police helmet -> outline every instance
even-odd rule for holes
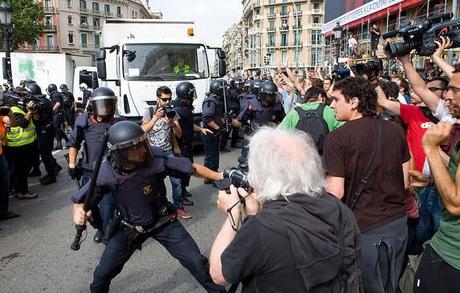
[[[176,88],[176,93],[177,99],[183,100],[187,100],[192,101],[196,98],[196,93],[195,86],[190,82],[182,82],[178,84]]]
[[[65,84],[61,84],[59,88],[60,88],[61,91],[68,91],[68,86]]]
[[[248,81],[247,79],[244,83],[244,90],[249,93],[250,93],[250,92],[252,88],[252,86],[253,80],[248,79]]]
[[[266,80],[260,84],[259,94],[258,94],[260,99],[268,105],[273,105],[276,101],[278,90],[277,86],[271,81],[270,80]]]
[[[226,87],[226,83],[225,81],[221,79],[216,79],[218,80],[213,80],[210,85],[210,90],[209,88],[210,93],[220,96],[223,96],[225,87]]]
[[[117,102],[117,98],[113,91],[109,88],[105,87],[98,87],[92,92],[89,100],[92,110],[93,114],[103,117],[109,117],[115,114]]]
[[[50,94],[54,92],[58,91],[58,89],[56,85],[57,84],[49,84],[47,88],[48,95],[49,94]]]
[[[251,87],[251,92],[256,95],[258,95],[262,82],[262,80],[258,79],[257,79],[253,81]]]
[[[116,167],[126,172],[131,172],[141,167],[153,157],[151,151],[149,143],[145,133],[139,125],[131,121],[120,121],[111,126],[108,131],[108,148],[111,160],[115,163]]]
[[[35,83],[32,83],[27,86],[28,90],[28,93],[33,96],[42,95],[42,93],[41,89],[39,85]]]

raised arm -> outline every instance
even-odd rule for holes
[[[446,62],[443,58],[444,51],[452,46],[453,42],[454,41],[451,41],[449,37],[445,37],[441,36],[439,41],[435,41],[438,47],[434,54],[432,55],[432,59],[434,62],[443,72],[448,78],[449,79],[451,79],[453,72],[455,68],[451,65]]]

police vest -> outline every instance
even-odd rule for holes
[[[190,73],[190,65],[189,65],[186,64],[181,67],[179,66],[175,66],[174,68],[174,72],[177,74],[181,73],[181,72],[185,74],[186,73]]]
[[[11,127],[7,133],[8,147],[18,147],[32,143],[36,138],[35,124],[31,120],[27,128],[23,128],[19,126]],[[17,107],[13,106],[11,109],[13,113],[18,114],[26,115],[26,113]]]

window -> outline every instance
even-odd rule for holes
[[[285,50],[281,51],[281,62],[282,64],[286,64],[287,62],[287,52],[288,51]]]
[[[270,47],[274,47],[275,45],[275,34],[269,34],[268,37],[268,46]]]
[[[301,17],[296,17],[296,28],[302,28],[302,21]]]
[[[110,13],[110,5],[109,4],[105,4],[104,6],[104,10],[106,13]]]
[[[94,36],[94,44],[95,48],[100,48],[100,35],[96,33]]]
[[[274,15],[275,13],[275,9],[272,5],[272,7],[270,7],[269,11],[269,15]]]
[[[288,27],[288,22],[287,18],[283,19],[282,18],[281,24],[281,28],[282,30],[286,30],[290,27]]]
[[[132,13],[132,18],[135,18],[135,15],[133,10]]]
[[[100,19],[95,17],[94,19],[93,17],[93,25],[95,29],[100,28]]]
[[[270,20],[269,23],[269,29],[270,31],[274,31],[275,29],[275,21],[274,20]]]
[[[45,19],[45,25],[46,27],[50,27],[52,24],[52,20],[51,16],[46,16]]]
[[[80,0],[80,8],[82,9],[86,9],[87,8],[87,4],[86,0]]]
[[[121,16],[121,7],[119,6],[117,6],[117,16]]]
[[[99,13],[99,3],[95,2],[94,3],[93,1],[92,6],[93,13]]]
[[[67,3],[67,7],[70,8],[72,7],[72,0],[68,0],[66,1]]]
[[[311,66],[316,66],[321,64],[321,48],[312,48],[311,53]]]
[[[50,9],[52,8],[52,5],[50,0],[45,0],[44,5],[45,8],[49,10]]]
[[[68,40],[69,44],[73,44],[74,42],[74,36],[73,32],[69,32],[68,35]]]
[[[295,42],[295,46],[300,46],[302,45],[301,40],[301,32],[299,31],[295,31],[294,36]]]
[[[287,38],[287,33],[282,33],[281,36],[281,46],[286,46],[288,45]]]
[[[85,27],[89,26],[88,25],[87,17],[85,16],[81,16],[80,19],[80,25]]]
[[[52,35],[48,35],[47,37],[46,35],[46,48],[49,49],[55,48],[54,47],[54,37]]]
[[[281,8],[281,15],[287,15],[288,13],[287,5],[282,5]]]
[[[314,45],[320,45],[322,43],[321,32],[320,30],[312,30],[311,37],[311,44]]]
[[[276,1],[274,0],[269,0],[269,4],[275,4]]]
[[[319,10],[320,8],[320,3],[318,2],[313,2],[313,9],[315,10]]]
[[[301,13],[302,8],[301,10],[301,4],[299,3],[295,3],[295,10],[296,12]]]
[[[86,33],[82,33],[81,36],[81,47],[83,48],[87,48],[87,35]]]
[[[320,22],[320,17],[318,16],[314,16],[313,19],[313,23],[315,24],[319,24]]]
[[[68,24],[73,24],[73,19],[71,15],[68,15],[67,20]]]

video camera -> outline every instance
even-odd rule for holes
[[[350,76],[350,69],[345,67],[339,66],[333,71],[332,70],[331,76],[334,81],[338,81],[348,77]]]
[[[381,59],[376,58],[370,61],[363,63],[365,62],[357,63],[354,67],[354,72],[359,76],[366,75],[368,78],[368,80],[372,80],[378,77],[380,72],[383,70],[383,63]]]
[[[42,108],[44,104],[38,100],[33,96],[27,94],[23,94],[15,91],[6,91],[8,92],[3,92],[3,93],[0,98],[0,105],[1,107],[5,106],[10,107],[15,106],[19,108],[25,112],[27,112],[27,105],[30,101],[34,101],[33,102],[30,108],[31,110],[40,111]]]
[[[388,42],[384,49],[385,53],[389,58],[406,55],[415,49],[418,55],[423,56],[430,56],[436,51],[437,46],[434,42],[442,36],[449,37],[453,42],[452,48],[460,47],[460,19],[451,20],[452,16],[452,13],[447,13],[437,16],[427,18],[422,21],[413,24],[400,29],[388,32],[382,35],[384,39],[392,38],[399,36],[403,38],[404,42]]]
[[[226,168],[223,173],[223,177],[229,181],[229,182],[237,188],[241,187],[241,188],[245,189],[248,193],[252,193],[254,190],[250,185],[246,173],[239,169],[238,168],[230,167],[231,168]]]

